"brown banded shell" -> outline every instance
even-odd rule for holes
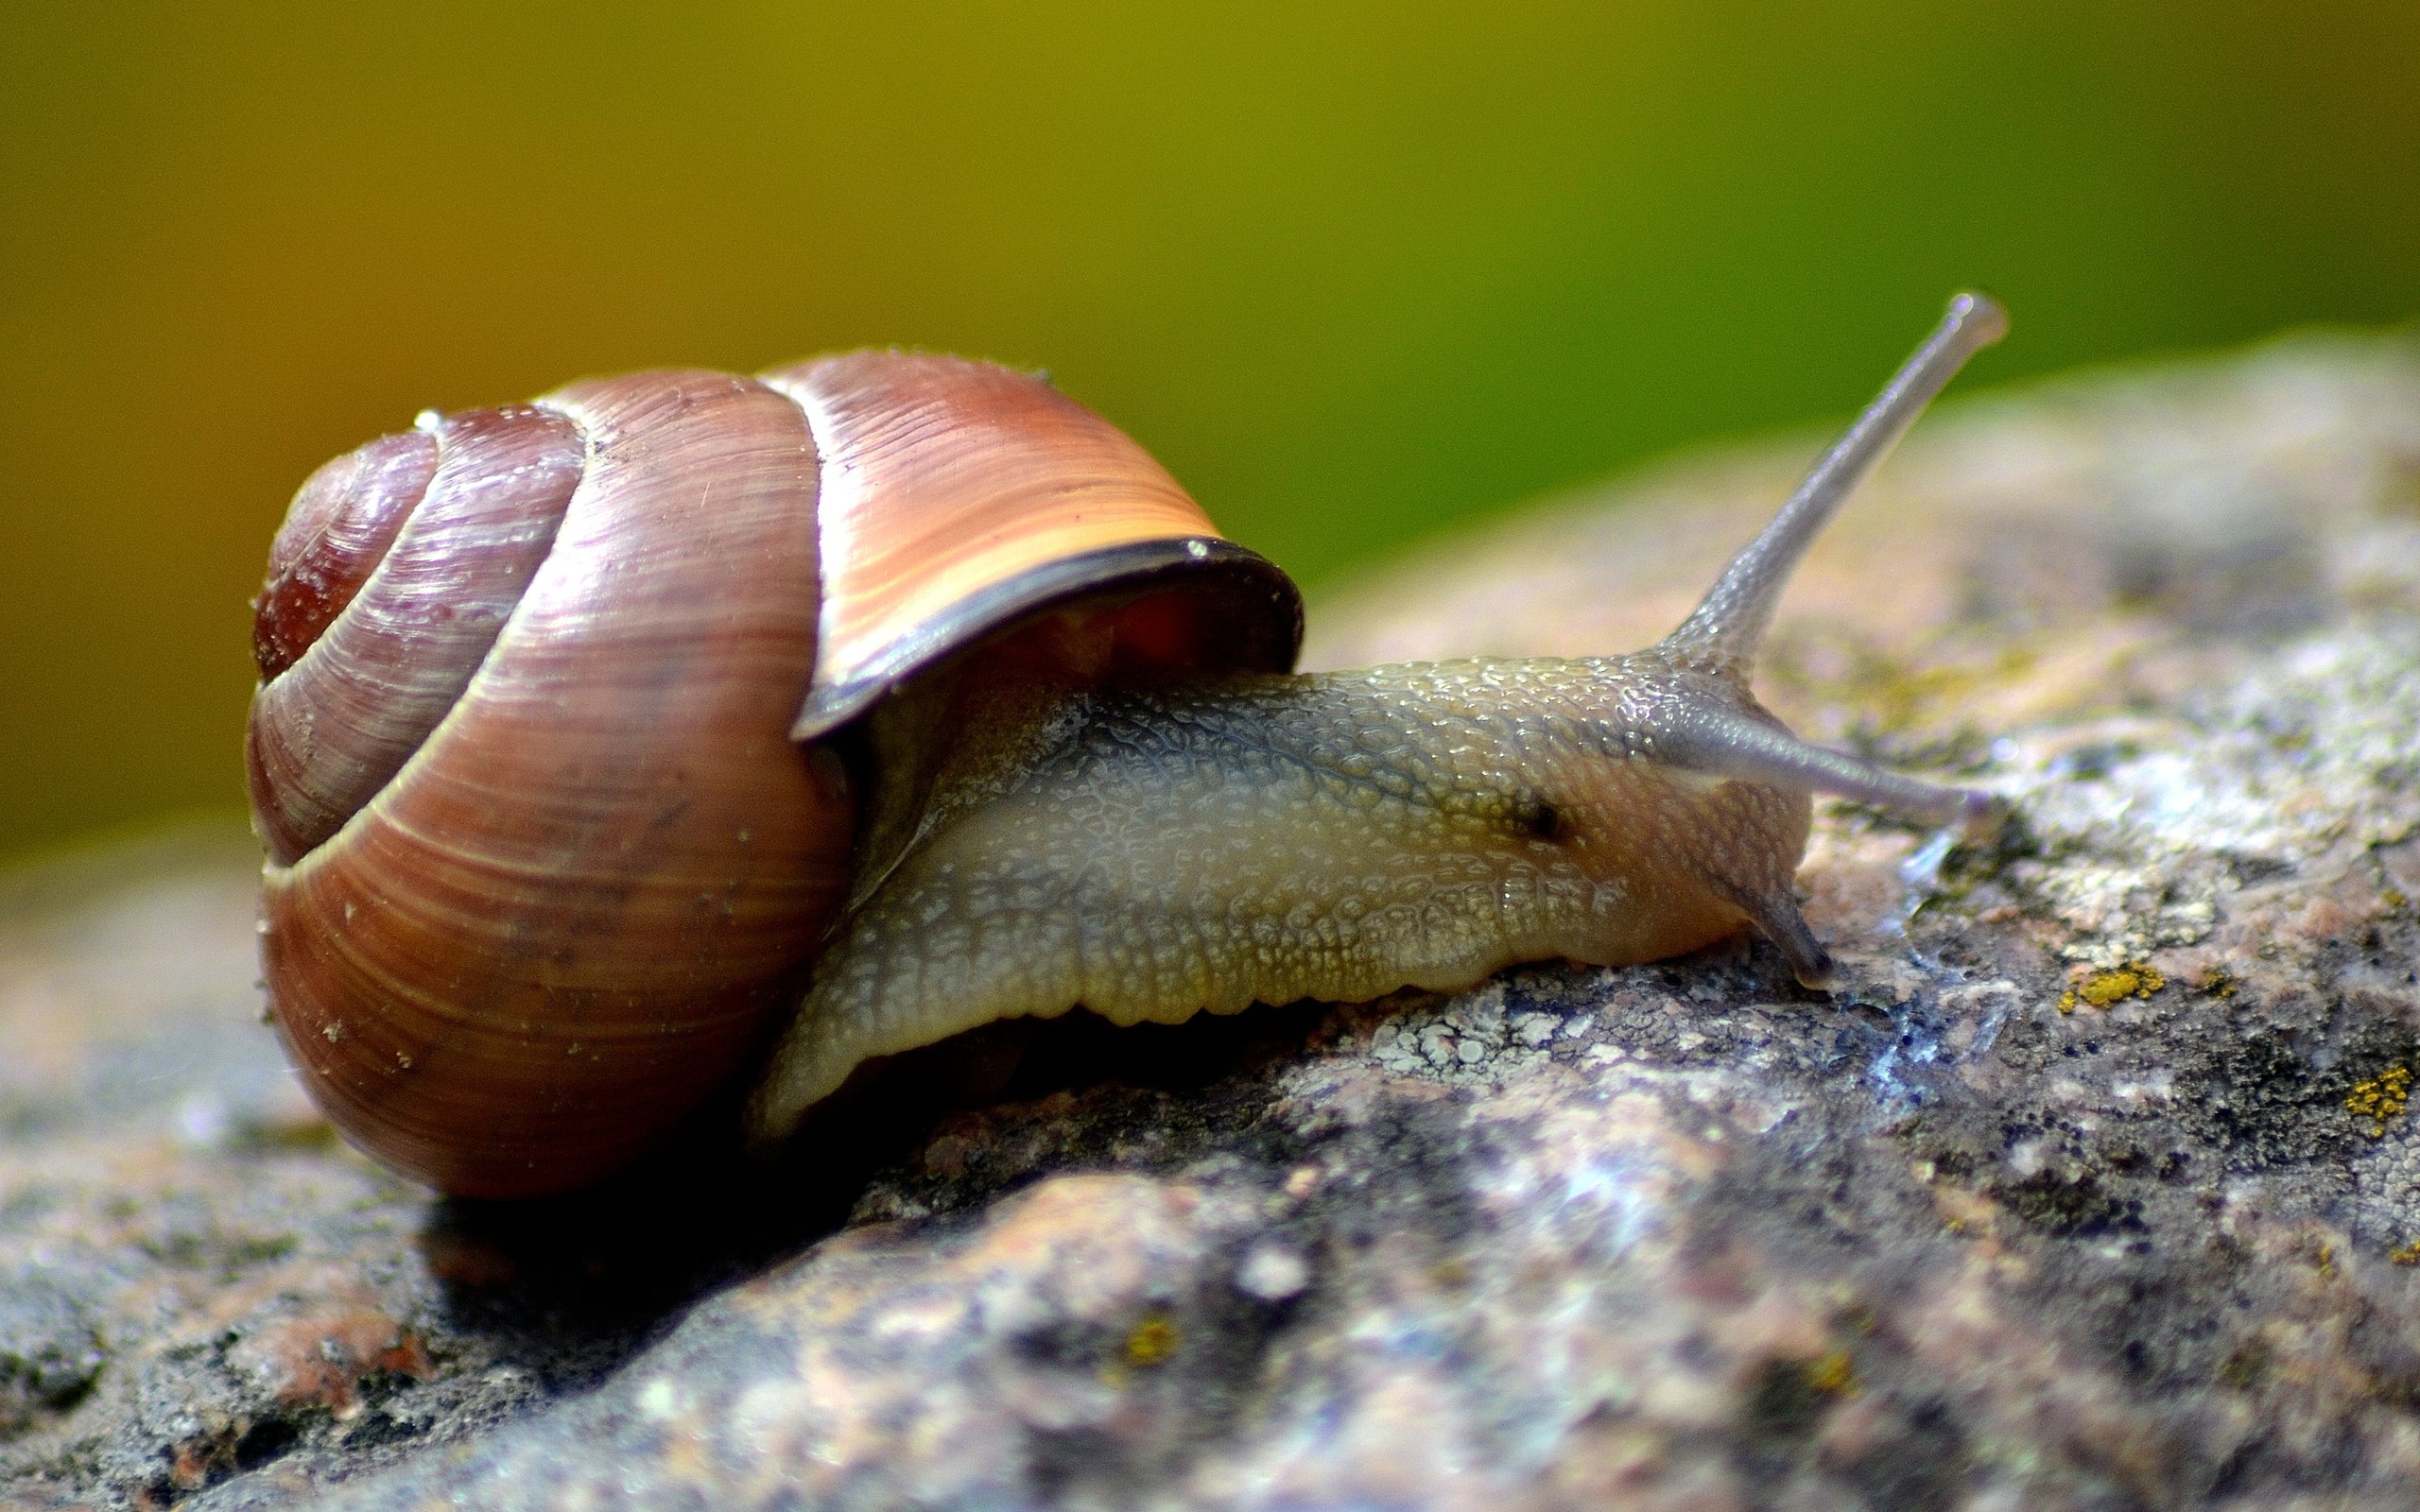
[[[248,738],[256,824],[265,843],[264,948],[273,1016],[313,1094],[348,1137],[396,1168],[461,1195],[515,1195],[578,1185],[624,1163],[731,1079],[759,1049],[838,904],[856,817],[850,776],[831,752],[795,740],[836,730],[922,668],[1038,613],[1094,597],[1121,607],[1124,661],[1283,670],[1300,639],[1299,599],[1273,567],[1219,539],[1197,505],[1132,440],[1038,380],[959,358],[867,352],[749,377],[664,371],[572,386],[535,403],[443,417],[332,461],[298,493],[255,610],[259,690]]]

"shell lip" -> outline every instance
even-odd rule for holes
[[[975,593],[899,639],[845,680],[813,687],[790,731],[794,741],[818,740],[862,714],[918,671],[994,633],[1089,592],[1106,588],[1141,594],[1179,586],[1231,601],[1222,656],[1214,670],[1285,672],[1292,669],[1304,636],[1304,610],[1300,591],[1281,570],[1258,554],[1215,536],[1185,536],[1124,543],[1062,558]]]

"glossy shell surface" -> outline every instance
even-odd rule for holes
[[[465,412],[373,442],[321,470],[298,495],[257,607],[255,648],[264,678],[249,738],[256,822],[270,854],[264,878],[264,951],[275,1022],[315,1095],[348,1137],[395,1167],[458,1194],[513,1196],[583,1183],[625,1162],[727,1084],[762,1046],[841,897],[856,811],[840,760],[791,732],[836,729],[925,664],[1074,595],[1166,596],[1187,607],[1176,662],[1282,669],[1299,638],[1299,602],[1273,568],[1218,539],[1199,508],[1138,446],[1038,380],[960,359],[873,352],[806,364],[758,379],[663,371],[573,386],[528,405]]]

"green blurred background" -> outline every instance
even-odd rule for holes
[[[1230,529],[1310,581],[1444,522],[1711,435],[1815,421],[1852,409],[1962,283],[1996,288],[2016,311],[2017,339],[1979,365],[1975,384],[2135,353],[2238,341],[2305,321],[2399,321],[2420,311],[2420,7],[2404,0],[2294,4],[1648,4],[1209,8],[1031,3],[968,8],[773,5],[10,6],[0,31],[0,853],[154,815],[239,805],[249,595],[285,498],[311,467],[416,412],[526,396],[576,374],[674,362],[742,369],[858,342],[924,344],[1040,366],[1155,450]]]

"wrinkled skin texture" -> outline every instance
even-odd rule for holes
[[[1661,747],[1701,705],[1772,721],[1723,679],[1685,674],[1651,652],[1616,660],[1478,660],[1307,677],[1212,679],[1155,691],[1069,695],[1044,721],[1049,731],[1028,769],[942,782],[933,820],[842,926],[759,1106],[762,1125],[778,1133],[867,1057],[895,1053],[1001,1018],[1055,1015],[1079,1005],[1123,1025],[1306,998],[1363,1002],[1407,986],[1459,990],[1512,962],[1563,957],[1599,965],[1658,958],[1707,944],[1754,920],[1800,939],[1789,882],[1808,829],[1807,795],[1696,771]]]

